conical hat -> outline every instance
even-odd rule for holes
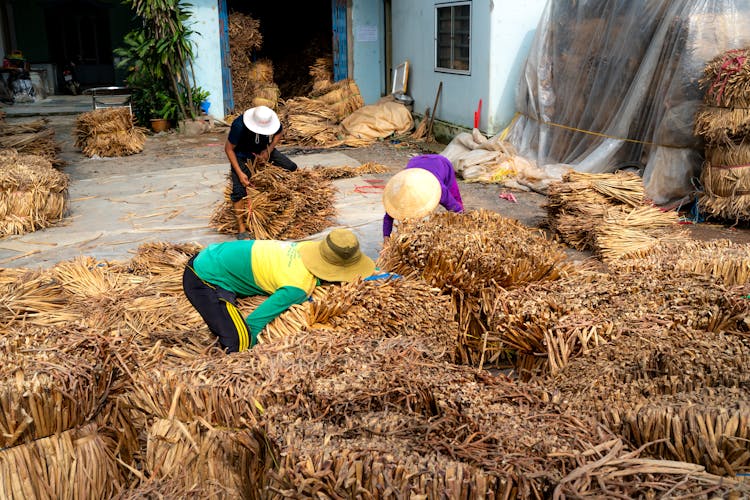
[[[386,212],[392,217],[397,220],[421,218],[432,212],[439,204],[442,192],[438,179],[430,171],[420,168],[407,168],[394,175],[388,182],[384,190],[383,201]]]

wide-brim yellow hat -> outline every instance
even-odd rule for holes
[[[366,277],[372,275],[375,269],[375,262],[361,252],[358,240],[354,233],[346,229],[335,229],[328,234],[324,240],[304,243],[299,246],[299,250],[303,263],[308,270],[317,277],[326,281],[337,282],[349,282],[361,277]]]
[[[383,195],[383,202],[386,212],[396,220],[413,219],[421,218],[432,212],[439,204],[442,192],[438,179],[430,171],[420,168],[408,168],[397,173],[386,184]]]

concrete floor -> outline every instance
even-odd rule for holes
[[[112,261],[128,260],[142,243],[167,241],[176,243],[193,242],[203,245],[228,240],[234,236],[217,233],[209,224],[211,214],[222,202],[228,166],[223,150],[224,131],[192,138],[175,133],[149,137],[143,153],[122,158],[87,158],[75,150],[71,134],[76,114],[92,110],[90,97],[55,96],[36,103],[3,107],[7,121],[47,115],[63,150],[60,156],[69,163],[62,169],[70,176],[68,216],[58,225],[31,233],[0,239],[0,267],[44,268],[82,255]],[[335,203],[338,214],[335,227],[349,227],[358,235],[363,252],[376,259],[382,245],[381,227],[382,219],[381,193],[376,189],[362,189],[388,177],[381,175],[338,180],[333,182],[338,191]],[[291,156],[301,168],[313,166],[359,166],[361,162],[339,151]],[[310,239],[322,237],[330,229]]]

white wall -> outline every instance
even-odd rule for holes
[[[439,72],[434,70],[435,50],[435,6],[450,2],[446,0],[392,0],[393,37],[393,66],[408,59],[410,67],[407,92],[414,100],[414,113],[422,114],[428,106],[432,112],[439,83],[444,82],[437,108],[436,119],[468,128],[473,127],[474,113],[482,99],[480,129],[490,135],[502,130],[514,114],[515,88],[546,0],[526,0],[522,3],[512,0],[472,0],[471,5],[471,75],[463,75]]]
[[[194,65],[196,84],[210,93],[208,100],[211,104],[209,111],[210,115],[220,119],[224,117],[223,104],[224,99],[222,83],[221,48],[220,44],[221,36],[219,21],[218,0],[192,0],[191,10],[193,14],[191,28],[196,32],[193,36],[195,58]]]
[[[492,135],[502,130],[513,118],[515,111],[515,99],[516,89],[540,19],[548,0],[524,0],[523,4],[509,0],[496,0],[491,10],[489,65],[490,93],[488,101],[483,104],[483,130]]]
[[[356,0],[352,3],[351,14],[351,28],[350,32],[352,37],[348,45],[352,48],[351,52],[353,59],[353,77],[359,88],[365,104],[372,104],[384,95],[385,84],[384,29],[384,13],[382,0]]]

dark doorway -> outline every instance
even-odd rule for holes
[[[274,81],[279,88],[282,100],[305,95],[311,90],[310,66],[315,63],[316,58],[332,56],[332,19],[331,0],[297,0],[278,2],[243,2],[236,0],[228,0],[227,5],[230,13],[234,11],[249,15],[260,22],[260,30],[263,37],[263,46],[252,56],[256,59],[269,59],[273,64]]]
[[[83,87],[89,87],[112,84],[115,79],[111,41],[110,18],[111,5],[93,0],[75,0],[62,2],[46,2],[44,9],[46,27],[51,61],[59,68],[65,68],[74,63],[75,77]],[[62,71],[58,71],[58,79],[62,79]],[[57,81],[61,86],[63,81]]]

